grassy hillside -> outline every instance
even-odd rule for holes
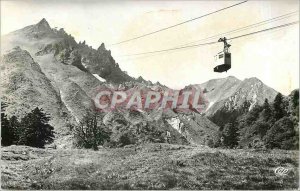
[[[243,150],[222,150],[203,147],[162,144],[149,144],[136,147],[135,146],[115,149],[100,149],[99,151],[83,150],[52,150],[40,149],[22,146],[11,146],[2,148],[2,157],[1,166],[2,170],[1,181],[3,189],[294,189],[298,188],[298,151],[287,151],[279,150],[265,151]],[[286,167],[290,170],[286,176],[279,176],[274,173],[274,169],[279,166]]]

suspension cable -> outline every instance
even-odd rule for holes
[[[190,19],[177,24],[166,27],[149,33],[129,39],[114,43],[109,45],[110,46],[112,46],[124,43],[131,41],[148,36],[162,31],[167,30],[171,28],[172,28],[185,24],[189,22],[191,22],[210,15],[227,9],[234,7],[247,2],[249,0],[245,0],[247,1],[240,2],[230,6],[214,11],[201,16]]]
[[[134,56],[150,54],[164,52],[170,51],[177,50],[181,49],[194,48],[202,46],[210,45],[215,44],[220,42],[217,41],[214,41],[210,42],[198,44],[185,46],[184,46],[172,48],[159,50],[146,52],[130,54],[125,55],[121,55],[122,57],[125,56]],[[281,28],[285,27],[299,23],[299,21],[293,21],[295,22],[288,23],[265,29],[249,33],[234,37],[229,38],[226,40],[232,40],[243,37],[255,34],[272,30],[279,28]]]

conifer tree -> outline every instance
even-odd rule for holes
[[[272,116],[272,112],[271,107],[268,101],[268,99],[265,99],[265,101],[263,105],[263,108],[262,115],[265,123],[266,122],[270,120]]]
[[[19,142],[17,143],[25,145],[42,148],[44,148],[44,145],[53,142],[54,134],[53,135],[53,130],[54,128],[50,125],[48,123],[50,119],[43,111],[42,109],[36,108],[32,111],[32,112],[27,114],[21,121],[21,122],[23,129],[21,132]]]
[[[274,112],[274,116],[275,120],[278,120],[285,116],[285,112],[283,100],[283,97],[281,93],[278,93],[275,98],[274,101],[273,106]]]
[[[224,127],[223,131],[224,141],[224,145],[230,148],[232,148],[236,146],[237,144],[238,146],[238,138],[239,134],[238,133],[238,129],[234,123],[227,123]]]
[[[7,106],[7,104],[3,102],[1,102],[1,145],[4,146],[8,146],[12,144],[13,144],[14,140],[14,132],[10,125],[9,120],[7,117],[7,115],[5,113],[5,109]]]

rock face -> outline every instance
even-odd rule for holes
[[[190,143],[192,144],[203,145],[207,145],[211,144],[209,142],[212,144],[216,144],[218,140],[217,139],[217,134],[219,127],[205,117],[204,117],[197,113],[188,114],[184,113],[179,114],[172,116],[174,117],[169,116],[165,118],[165,119],[170,126],[182,135],[183,135],[186,140]]]

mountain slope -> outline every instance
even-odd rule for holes
[[[36,107],[41,107],[50,115],[51,119],[50,124],[56,126],[56,132],[64,132],[64,127],[68,125],[66,121],[72,121],[72,116],[68,114],[67,108],[65,106],[49,80],[41,70],[40,66],[35,62],[27,51],[23,50],[19,47],[16,47],[2,57],[1,64],[1,93],[2,99],[9,103],[6,109],[8,116],[14,115],[18,117],[22,117]]]
[[[229,76],[229,77],[222,79],[213,79],[199,85],[198,86],[202,88],[206,93],[205,94],[205,96],[210,103],[214,103],[226,98],[230,96],[236,90],[239,85],[241,81],[238,79],[232,76]]]

